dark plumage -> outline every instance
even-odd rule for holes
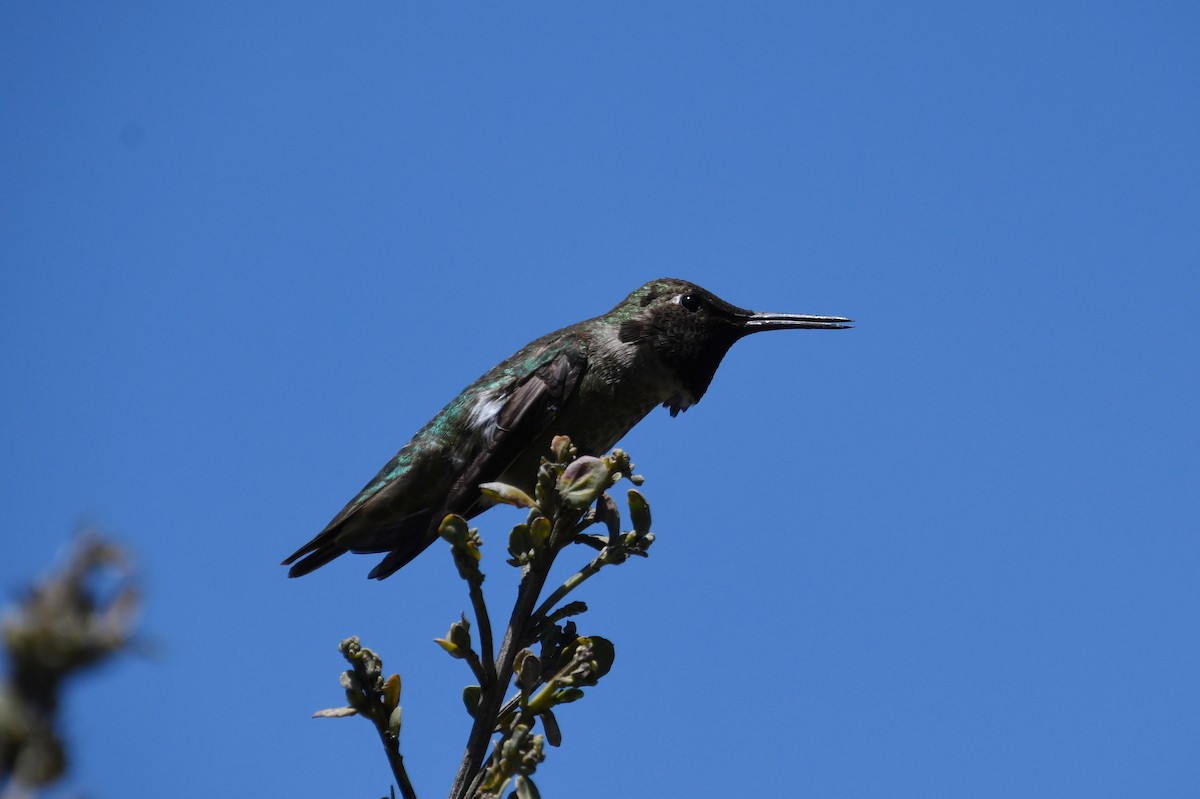
[[[660,279],[640,287],[608,313],[542,336],[484,374],[427,423],[320,533],[283,562],[292,577],[307,574],[346,552],[387,554],[368,576],[382,580],[406,564],[435,541],[440,520],[450,512],[471,517],[487,509],[477,487],[482,483],[499,480],[530,490],[537,465],[554,435],[567,434],[581,451],[603,453],[659,403],[676,415],[701,399],[726,352],[740,337],[762,330],[796,328],[838,329],[848,327],[846,318],[754,313],[731,305],[686,280]]]

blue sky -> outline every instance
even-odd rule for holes
[[[136,549],[148,592],[143,630],[161,645],[157,659],[129,659],[79,685],[68,699],[78,787],[92,796],[384,795],[391,775],[366,723],[307,719],[339,701],[337,641],[357,633],[405,677],[404,749],[421,796],[445,795],[468,729],[458,696],[468,672],[431,643],[468,604],[448,555],[435,549],[383,584],[364,579],[374,559],[348,556],[306,579],[288,581],[277,562],[318,530],[432,414],[477,375],[540,333],[605,311],[648,278],[683,276],[744,307],[855,317],[855,331],[774,333],[737,344],[701,404],[675,420],[658,410],[623,441],[647,479],[658,540],[651,557],[588,583],[582,630],[616,642],[616,666],[589,698],[558,715],[566,740],[538,772],[543,796],[1192,797],[1200,790],[1200,583],[1198,301],[1200,294],[1200,16],[1190,3],[844,3],[212,4],[8,3],[0,13],[0,381],[0,498],[7,514],[0,585],[9,597],[50,562],[79,523],[98,522]],[[494,592],[510,584],[500,545],[513,514],[481,517]]]

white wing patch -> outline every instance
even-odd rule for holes
[[[495,431],[497,417],[505,402],[505,398],[499,397],[491,397],[476,404],[468,416],[468,425],[469,429],[484,440],[488,440]]]

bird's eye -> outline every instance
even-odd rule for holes
[[[695,295],[688,293],[680,296],[677,301],[684,308],[689,311],[695,311],[699,309],[701,305],[700,299]]]

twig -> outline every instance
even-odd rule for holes
[[[524,641],[531,619],[531,615],[546,581],[555,557],[560,549],[554,545],[574,524],[560,517],[551,533],[546,550],[549,555],[544,562],[530,568],[523,576],[510,620],[497,660],[496,680],[489,685],[482,687],[482,692],[464,757],[450,794],[450,799],[466,799],[473,791],[482,767],[508,685],[512,678],[516,654],[524,647]]]
[[[538,608],[531,617],[531,626],[535,628],[562,598],[600,570],[604,564],[601,558],[595,558],[582,569],[570,577],[551,594]]]
[[[469,590],[477,625],[479,629],[480,645],[482,652],[484,675],[481,679],[481,686],[496,680],[496,674],[493,639],[490,619],[481,587],[481,583],[471,582]]]
[[[399,750],[399,742],[397,737],[392,735],[385,728],[376,728],[382,741],[393,775],[396,780],[402,796],[406,799],[417,799],[415,791],[410,781],[405,768],[403,758]]]
[[[529,570],[522,580],[510,622],[497,659],[497,672],[495,681],[487,686],[483,686],[480,700],[464,757],[450,794],[451,799],[466,799],[473,779],[480,772],[495,725],[497,715],[513,673],[513,664],[523,638],[527,621],[548,576],[545,570]]]

